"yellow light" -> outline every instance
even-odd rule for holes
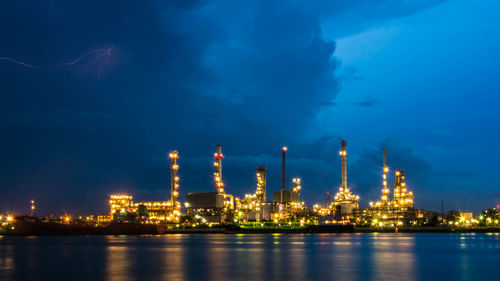
[[[10,216],[7,216],[6,220],[10,222],[11,221],[14,219]]]

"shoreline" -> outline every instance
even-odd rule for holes
[[[64,236],[87,235],[150,235],[173,234],[279,234],[327,234],[348,233],[352,234],[359,233],[500,233],[500,227],[483,227],[465,228],[441,226],[435,227],[409,227],[395,228],[363,227],[356,227],[352,225],[310,225],[302,227],[283,227],[247,228],[234,225],[226,225],[203,228],[176,228],[171,225],[133,224],[117,224],[99,225],[77,224],[45,223],[31,223],[21,222],[13,224],[15,228],[0,232],[0,236]]]

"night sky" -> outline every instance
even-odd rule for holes
[[[499,2],[495,0],[472,1],[456,0],[309,1],[41,1],[5,0],[0,2],[0,212],[28,212],[29,200],[36,199],[39,215],[46,215],[51,208],[56,213],[106,212],[107,196],[117,192],[129,192],[139,201],[169,199],[169,180],[168,151],[175,149],[180,153],[181,202],[189,191],[214,191],[212,159],[216,144],[220,143],[224,154],[223,171],[226,192],[238,196],[255,191],[255,168],[263,164],[268,165],[268,201],[280,185],[281,146],[288,145],[287,166],[288,184],[295,175],[303,180],[302,197],[309,206],[317,202],[324,203],[326,191],[334,193],[340,184],[340,139],[348,140],[348,180],[353,193],[361,195],[361,207],[379,199],[381,187],[382,146],[388,149],[388,166],[405,170],[408,188],[415,193],[416,207],[440,210],[442,199],[446,209],[480,210],[500,205],[500,104],[499,85],[500,37]]]

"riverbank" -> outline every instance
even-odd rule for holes
[[[388,233],[493,233],[500,233],[500,227],[482,227],[466,228],[442,226],[438,227],[403,227],[399,228],[363,227],[357,227],[350,225],[331,224],[327,225],[285,226],[248,227],[235,225],[231,225],[187,227],[177,227],[176,225],[158,224],[112,223],[104,225],[73,223],[69,224],[53,222],[44,222],[16,221],[11,227],[5,228],[0,232],[0,235],[29,236],[32,235],[39,236],[62,235],[143,235],[172,234],[203,234],[218,233],[237,234],[252,233],[256,234],[260,233],[264,234],[277,233]]]

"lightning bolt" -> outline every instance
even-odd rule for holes
[[[41,67],[35,65],[29,64],[25,62],[20,61],[9,57],[0,57],[0,61],[6,61],[23,66],[30,68],[32,68],[37,69]]]
[[[114,47],[113,45],[109,47],[104,49],[91,50],[72,60],[67,62],[64,62],[53,65],[54,66],[73,66],[81,63],[85,63],[88,65],[90,65],[98,63],[98,77],[101,78],[101,70],[104,65],[109,62],[109,59],[111,55],[111,51],[112,51]],[[35,69],[39,69],[43,67],[35,65],[30,64],[8,57],[0,57],[0,61],[5,61],[20,65],[26,67]],[[50,64],[49,66],[43,68],[49,68],[50,68]]]
[[[72,61],[60,63],[59,65],[74,65],[86,59],[86,58],[93,57],[93,58],[90,62],[90,63],[94,63],[100,59],[104,57],[105,58],[101,65],[108,62],[111,51],[114,47],[115,46],[111,46],[111,47],[104,49],[92,50],[83,54]]]

